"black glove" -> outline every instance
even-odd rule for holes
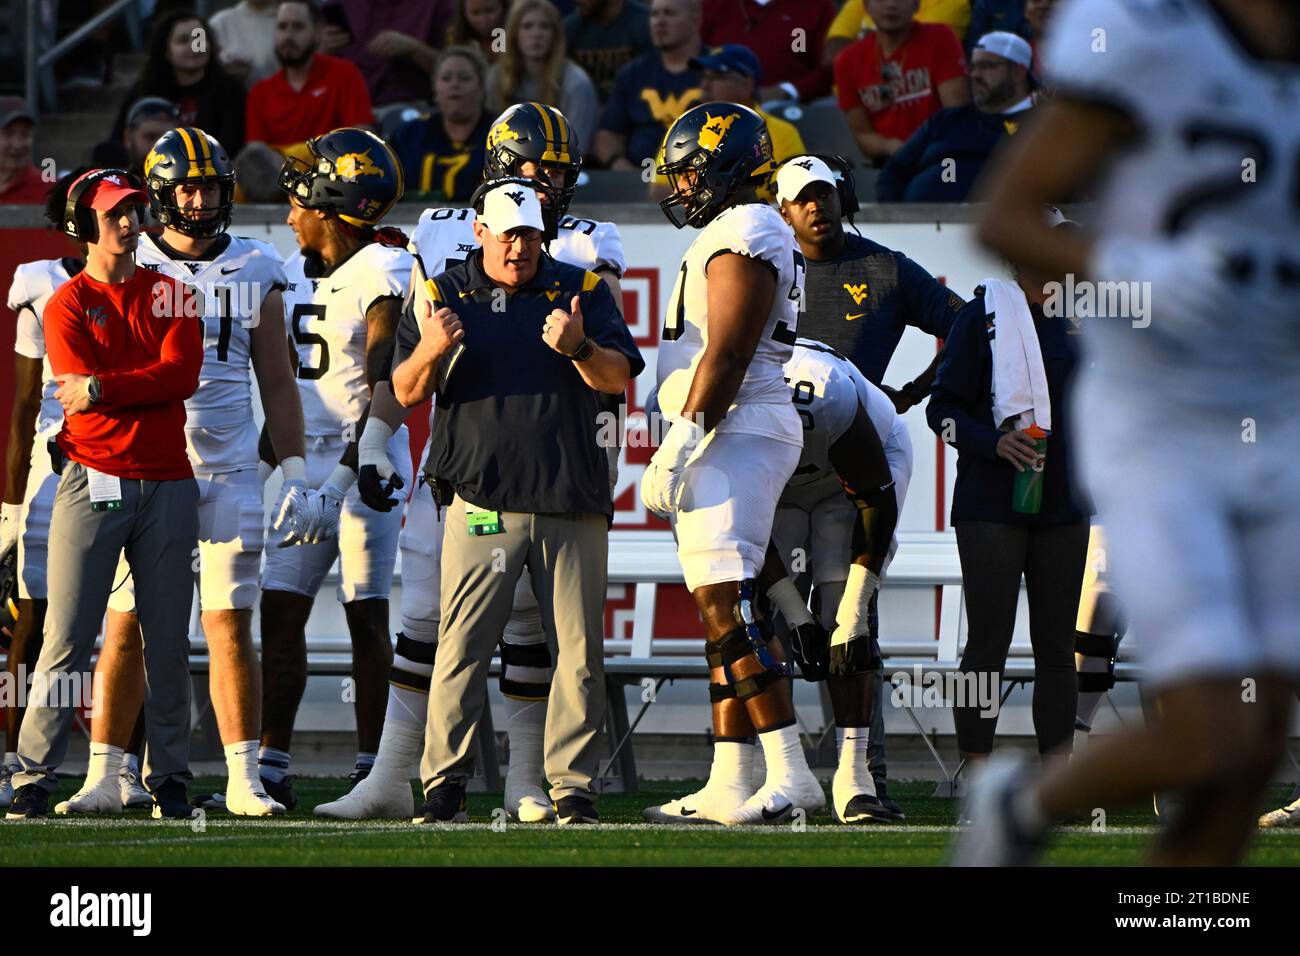
[[[817,682],[823,680],[828,676],[830,668],[830,635],[818,622],[811,622],[792,628],[790,641],[792,655],[799,666],[802,677],[811,682]]]
[[[357,486],[362,501],[371,509],[386,514],[402,503],[403,497],[389,497],[405,486],[401,475],[395,472],[387,482],[381,478],[376,465],[364,465],[359,469]]]

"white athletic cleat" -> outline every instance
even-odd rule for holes
[[[241,787],[228,787],[225,796],[225,809],[233,815],[253,817],[280,815],[286,813],[286,808],[263,791],[255,791]]]
[[[732,812],[721,815],[718,821],[726,825],[777,825],[790,820],[799,809],[808,816],[826,807],[826,797],[820,783],[810,770],[804,769],[795,775],[794,779],[766,785]]]
[[[360,782],[349,792],[334,801],[316,806],[313,811],[315,816],[339,820],[396,819],[410,820],[415,816],[416,804],[409,781],[405,779],[395,781],[382,779],[372,773]]]
[[[665,804],[646,808],[643,812],[643,819],[652,823],[674,825],[720,824],[724,816],[735,812],[752,795],[728,788],[719,787],[711,788],[707,785],[701,790],[671,801]]]
[[[1284,807],[1269,812],[1261,816],[1258,821],[1258,827],[1266,829],[1300,827],[1300,798]]]
[[[12,776],[17,768],[12,767],[0,764],[0,809],[6,809],[12,805],[14,794],[12,783]]]
[[[110,815],[122,813],[123,809],[120,792],[115,781],[101,781],[96,785],[82,790],[69,799],[55,805],[55,815]]]
[[[151,796],[142,784],[138,772],[130,769],[124,763],[119,769],[118,779],[121,800],[124,809],[151,809],[154,802]]]
[[[513,785],[507,776],[504,800],[508,817],[522,823],[540,823],[553,821],[556,817],[555,809],[542,788],[535,784]]]
[[[1022,866],[1034,864],[1041,852],[1047,833],[1029,833],[1018,823],[1013,812],[1013,800],[1029,783],[1027,763],[1018,756],[999,755],[990,758],[971,781],[961,816],[970,822],[955,842],[950,865],[960,867]]]

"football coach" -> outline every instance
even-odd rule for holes
[[[64,758],[74,703],[56,691],[90,681],[90,661],[123,550],[134,578],[146,667],[147,786],[155,798],[154,817],[188,817],[190,711],[188,637],[198,526],[198,492],[186,451],[184,402],[197,388],[204,353],[197,309],[184,285],[133,262],[147,196],[136,178],[121,169],[92,170],[71,185],[63,224],[65,233],[89,243],[85,268],[54,292],[43,313],[47,352],[65,418],[56,442],[65,458],[52,514],[48,545],[49,604],[30,702],[18,740],[19,764],[9,818],[42,817],[57,783],[55,771]],[[121,760],[121,750],[95,744],[89,757],[93,766]]]
[[[474,231],[480,250],[426,284],[418,319],[409,308],[398,328],[393,387],[397,399],[409,408],[436,392],[436,411],[425,475],[444,514],[440,633],[432,677],[421,774],[426,796],[422,822],[462,821],[490,658],[510,615],[517,579],[528,569],[544,629],[557,654],[545,732],[545,770],[558,823],[593,822],[599,732],[605,709],[603,656],[608,537],[612,509],[599,394],[619,395],[645,365],[607,285],[596,274],[556,261],[543,252],[544,219],[535,181],[504,178],[480,187]]]

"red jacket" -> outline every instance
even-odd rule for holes
[[[43,319],[47,353],[53,374],[97,375],[101,383],[101,401],[88,410],[65,418],[57,442],[68,457],[98,471],[128,479],[171,480],[193,477],[185,443],[186,400],[196,391],[203,359],[202,326],[193,293],[182,282],[139,266],[125,283],[107,284],[91,278],[84,270],[62,285],[47,302]]]

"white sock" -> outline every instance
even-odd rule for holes
[[[395,724],[415,729],[422,735],[425,727],[427,716],[428,693],[398,686],[390,683],[384,726],[385,731]]]
[[[519,784],[541,784],[544,762],[544,734],[547,711],[547,701],[530,701],[505,698],[510,759],[507,775]]]
[[[746,798],[753,792],[752,776],[755,748],[752,743],[732,740],[715,742],[712,763],[706,789],[724,789],[736,791]]]
[[[767,596],[776,606],[791,628],[814,622],[814,618],[808,610],[805,601],[798,593],[789,577],[785,577],[767,588]]]
[[[92,742],[90,746],[89,762],[84,789],[98,787],[106,781],[111,781],[113,786],[117,786],[117,779],[124,753],[122,748],[107,744]]]
[[[259,774],[274,783],[280,783],[289,773],[291,755],[287,752],[275,748],[261,747],[259,751],[258,762]]]
[[[412,771],[422,752],[424,736],[423,724],[417,727],[402,721],[393,721],[389,715],[385,722],[378,751],[369,777],[378,781],[393,781],[408,782],[412,775]],[[390,716],[392,711],[393,700],[390,694]]]
[[[865,727],[836,728],[839,741],[839,760],[832,782],[832,790],[836,797],[844,796],[844,802],[861,793],[872,795],[876,793],[874,780],[868,768],[867,757],[869,728]]]
[[[228,786],[232,788],[237,785],[249,792],[259,792],[263,789],[259,779],[259,742],[255,739],[228,744],[223,747],[228,773]]]
[[[788,782],[801,770],[805,773],[809,772],[807,766],[796,724],[758,734],[762,746],[767,768],[767,782]]]

